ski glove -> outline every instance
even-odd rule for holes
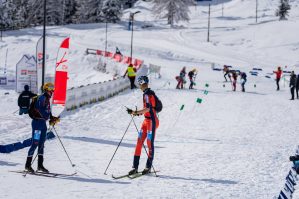
[[[60,118],[59,117],[55,117],[53,116],[51,117],[49,122],[50,126],[54,126],[55,125],[59,122],[60,122]]]
[[[133,110],[128,108],[127,109],[128,114],[132,114],[133,112]]]

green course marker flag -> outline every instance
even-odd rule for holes
[[[207,95],[208,93],[207,89],[206,91],[205,89],[204,94]]]
[[[209,87],[209,83],[208,85],[206,82],[205,87]]]
[[[180,109],[180,111],[184,109],[184,105],[182,105]]]
[[[198,103],[202,103],[202,99],[201,98],[197,98],[196,102]]]

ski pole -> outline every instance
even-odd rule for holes
[[[35,161],[38,155],[38,153],[37,153],[34,158],[30,165],[31,167],[32,165]],[[27,170],[23,176],[24,177],[26,177],[29,171]],[[47,132],[52,130],[52,127],[49,127],[49,128],[46,133],[47,133]],[[33,140],[32,141],[33,143]]]
[[[31,164],[29,165],[32,166],[32,165],[35,161],[36,157],[37,159],[38,154],[39,153],[37,153],[34,158]],[[24,177],[26,177],[29,172],[28,169],[23,176]]]
[[[60,142],[64,150],[64,151],[68,158],[72,167],[75,167],[76,165],[72,163],[72,162],[63,144],[60,138],[60,137],[57,132],[54,126],[53,127],[54,131]]]
[[[133,118],[135,116],[131,116],[135,127],[137,131],[138,134],[138,128]],[[149,159],[149,154],[144,144],[143,143],[143,147]],[[154,171],[156,177],[158,177],[156,173],[156,169],[155,171],[153,164],[151,165]]]
[[[108,164],[108,165],[104,173],[106,175],[108,174],[106,173],[115,155],[122,141],[130,126],[133,120],[133,116],[127,127],[119,143],[118,144],[118,145],[109,163]]]

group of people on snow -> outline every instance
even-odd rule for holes
[[[43,94],[38,96],[30,92],[28,84],[24,88],[25,90],[21,93],[18,100],[18,104],[20,108],[20,114],[28,114],[32,119],[32,143],[27,155],[25,166],[25,171],[27,172],[34,173],[35,171],[32,167],[33,157],[35,150],[38,148],[37,158],[38,156],[37,172],[49,173],[48,169],[45,168],[43,164],[44,160],[44,144],[46,140],[47,130],[47,121],[49,121],[49,125],[54,127],[60,120],[59,117],[52,116],[50,105],[50,101],[55,89],[53,83],[49,82],[43,85]],[[138,134],[137,142],[133,160],[132,170],[129,171],[128,175],[132,175],[138,172],[139,163],[142,147],[145,140],[147,140],[148,152],[148,157],[145,168],[142,172],[143,175],[149,173],[152,167],[154,156],[154,142],[157,128],[159,127],[159,121],[157,113],[162,110],[162,103],[153,91],[149,87],[149,80],[147,76],[140,76],[137,81],[143,93],[143,108],[139,110],[134,110],[127,108],[127,112],[133,117],[142,115],[144,116],[144,120],[141,126],[141,129]],[[136,74],[135,73],[136,71],[131,69],[133,65],[129,65],[127,72],[130,80],[132,89],[136,87],[134,83]]]
[[[226,82],[228,81],[226,77],[227,75],[232,85],[232,90],[235,91],[236,91],[237,82],[238,76],[240,76],[241,86],[242,93],[243,92],[245,92],[245,85],[247,81],[247,74],[244,72],[239,71],[235,70],[230,70],[229,67],[230,66],[224,65],[223,69],[225,81]]]
[[[176,79],[178,83],[177,84],[176,89],[182,89],[184,88],[184,84],[186,84],[187,83],[186,78],[186,74],[187,74],[185,65],[180,72],[179,76],[176,76]],[[194,89],[193,86],[196,85],[195,81],[197,73],[197,71],[194,67],[192,70],[188,72],[188,77],[190,82],[189,89]]]
[[[43,93],[39,96],[29,91],[29,86],[25,84],[24,90],[20,95],[18,99],[18,104],[20,108],[19,114],[28,114],[32,119],[32,144],[28,152],[25,166],[25,170],[29,172],[35,172],[32,166],[33,155],[37,147],[38,149],[38,163],[37,170],[44,173],[50,172],[43,166],[44,158],[44,144],[46,139],[47,129],[47,121],[49,120],[50,127],[55,125],[60,121],[59,117],[52,116],[50,105],[50,101],[55,89],[54,84],[49,82],[43,85]],[[143,174],[149,173],[151,169],[154,157],[154,142],[157,128],[159,127],[159,121],[157,114],[162,108],[162,104],[155,94],[149,87],[149,80],[147,76],[140,76],[137,81],[141,90],[143,91],[143,108],[139,110],[134,110],[127,108],[127,112],[133,117],[142,115],[144,116],[144,120],[141,126],[141,130],[139,131],[133,161],[133,166],[131,171],[129,171],[128,175],[132,175],[138,172],[139,163],[142,147],[145,140],[147,140],[148,152],[148,157],[145,168],[142,173]],[[234,70],[230,70],[228,66],[224,66],[223,70],[225,81],[227,81],[227,75],[232,85],[233,91],[236,91],[237,80],[239,75],[243,93],[245,90],[245,84],[247,80],[247,73]],[[294,100],[296,89],[297,98],[298,100],[299,82],[299,74],[297,77],[293,70],[290,76],[290,88],[292,97],[291,100]],[[131,63],[122,77],[128,76],[131,84],[131,89],[138,88],[135,84],[136,70]],[[186,82],[185,78],[187,74],[186,67],[183,67],[179,74],[176,78],[178,82],[176,88],[179,89],[183,89]],[[192,89],[195,84],[195,79],[198,71],[194,68],[188,72],[188,77],[190,81],[189,89]],[[282,74],[281,68],[279,66],[277,71],[273,71],[276,75],[277,90],[280,89],[279,84]]]
[[[291,95],[291,99],[289,100],[294,100],[295,98],[295,90],[296,92],[296,96],[298,100],[299,98],[299,74],[296,76],[295,72],[293,70],[290,75],[290,79],[289,86]],[[281,90],[280,89],[279,83],[283,73],[280,66],[277,69],[277,71],[273,71],[274,74],[276,74],[276,79],[277,91]]]

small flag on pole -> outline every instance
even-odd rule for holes
[[[180,111],[184,109],[184,104],[183,104],[180,109]]]
[[[196,102],[198,103],[202,103],[202,99],[201,98],[197,98]]]
[[[204,94],[207,95],[208,93],[207,89],[206,91],[205,89]]]

